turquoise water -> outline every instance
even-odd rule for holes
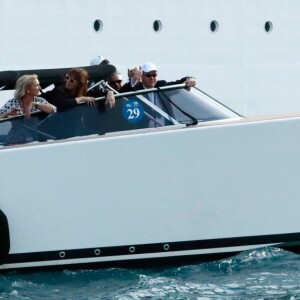
[[[255,251],[244,252],[232,258],[206,263],[160,269],[140,269],[136,270],[118,269],[79,270],[75,271],[66,270],[59,272],[40,272],[24,274],[13,273],[0,275],[0,299],[120,299],[124,300],[131,299],[300,299],[300,256],[289,252],[274,248],[263,248]]]

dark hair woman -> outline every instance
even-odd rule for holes
[[[66,94],[68,94],[73,97],[80,97],[86,95],[87,91],[88,83],[88,74],[86,70],[79,68],[75,68],[70,70],[68,74],[66,76],[66,80],[64,88],[63,88]]]
[[[95,102],[95,98],[90,96],[86,96],[88,85],[88,74],[86,70],[81,68],[72,68],[66,76],[64,84],[60,87],[56,87],[52,90],[42,94],[42,97],[52,104],[56,106],[59,111],[67,110],[74,107],[80,103],[86,103],[90,106],[93,106]]]

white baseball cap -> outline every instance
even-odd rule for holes
[[[102,56],[100,55],[96,57],[91,60],[90,64],[91,66],[95,65],[99,65],[106,59]]]
[[[155,64],[151,62],[147,62],[149,63],[145,63],[141,66],[141,70],[142,72],[146,72],[157,71],[157,68]]]

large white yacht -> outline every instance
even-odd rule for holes
[[[0,4],[1,16],[1,53],[0,70],[48,68],[81,66],[88,65],[94,56],[101,55],[107,57],[122,73],[127,78],[127,68],[149,61],[154,61],[159,68],[159,75],[161,79],[173,80],[188,75],[195,75],[198,80],[198,87],[243,115],[257,115],[273,113],[300,112],[299,66],[300,60],[299,24],[300,2],[296,0],[192,0],[187,1],[171,0],[152,0],[147,2],[138,0],[117,0],[112,2],[104,0],[29,0],[24,3],[19,0],[2,0]],[[8,99],[7,95],[0,95],[1,102]]]

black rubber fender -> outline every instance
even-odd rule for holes
[[[0,264],[3,264],[7,257],[9,253],[10,247],[10,241],[9,228],[8,221],[6,216],[2,210],[0,210]]]

